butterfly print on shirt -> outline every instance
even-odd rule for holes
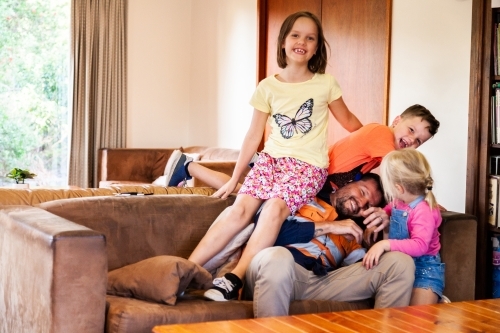
[[[295,118],[291,118],[285,115],[277,114],[273,116],[276,122],[280,128],[281,135],[286,139],[291,138],[295,133],[299,133],[305,134],[309,132],[312,128],[312,124],[309,118],[312,114],[312,111],[314,103],[312,98],[301,105],[296,114]]]

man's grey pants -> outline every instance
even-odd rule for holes
[[[290,302],[296,300],[316,299],[342,301],[354,301],[375,298],[375,308],[408,306],[411,297],[415,268],[412,257],[399,252],[388,252],[382,255],[378,265],[368,271],[361,263],[358,263],[329,272],[326,276],[317,276],[312,272],[295,263],[291,252],[283,247],[271,247],[261,251],[255,256],[246,272],[246,280],[245,295],[246,299],[253,299],[254,314],[256,318],[263,317],[288,315]]]

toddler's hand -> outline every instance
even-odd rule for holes
[[[389,251],[390,251],[390,246],[389,241],[385,240],[383,240],[374,244],[370,249],[365,255],[362,262],[363,266],[365,266],[366,269],[370,269],[377,265],[378,265],[380,257],[384,252]]]

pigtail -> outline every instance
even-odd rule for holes
[[[425,197],[424,198],[426,202],[427,202],[431,209],[433,209],[437,207],[437,202],[434,195],[432,191],[433,187],[433,181],[432,177],[428,176],[426,179]]]

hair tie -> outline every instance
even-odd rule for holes
[[[431,191],[433,187],[431,186],[427,186],[427,190],[430,191]]]

